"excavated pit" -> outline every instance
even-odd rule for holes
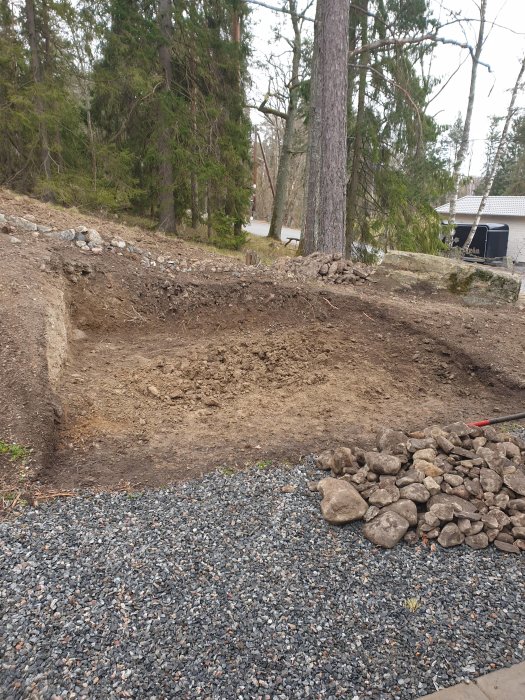
[[[488,365],[481,365],[453,341],[404,311],[352,294],[336,294],[263,280],[169,281],[130,274],[121,276],[93,271],[83,275],[69,272],[70,351],[58,391],[63,411],[55,455],[40,476],[47,484],[64,487],[111,487],[119,484],[158,485],[195,476],[221,466],[232,468],[269,460],[296,461],[303,454],[351,442],[370,443],[379,427],[394,426],[410,429],[436,422],[479,415],[499,405],[501,410],[514,408],[522,392],[509,376],[497,378]]]

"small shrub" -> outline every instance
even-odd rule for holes
[[[419,599],[414,597],[412,598],[407,598],[404,603],[405,606],[410,612],[415,613],[419,608],[421,604],[420,603]]]
[[[223,212],[214,212],[212,216],[212,227],[214,232],[210,242],[218,248],[233,250],[240,250],[246,243],[248,239],[248,234],[242,227],[238,234],[235,230],[235,218],[231,216],[227,215]]]

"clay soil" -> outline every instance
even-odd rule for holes
[[[239,468],[267,461],[294,462],[306,454],[339,444],[371,444],[378,428],[389,426],[410,430],[433,424],[523,410],[525,391],[524,313],[517,307],[469,308],[453,296],[388,290],[380,281],[349,289],[297,283],[263,270],[255,274],[238,263],[232,272],[210,272],[220,258],[176,240],[62,210],[4,192],[0,194],[0,212],[33,217],[35,221],[70,227],[86,222],[108,237],[118,235],[160,255],[184,255],[209,263],[209,268],[188,274],[144,268],[138,256],[108,252],[94,257],[67,244],[17,233],[23,243],[14,245],[0,232],[0,306],[2,337],[0,349],[0,438],[32,447],[34,455],[24,475],[5,456],[0,464],[0,480],[5,485],[23,479],[53,489],[157,486],[193,477],[219,467]]]

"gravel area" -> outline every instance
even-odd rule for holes
[[[181,486],[131,497],[125,494],[58,500],[36,509],[28,509],[16,521],[0,524],[0,697],[8,699],[109,698],[163,699],[184,698],[242,699],[341,698],[348,700],[407,700],[525,659],[523,602],[525,598],[524,559],[489,549],[480,552],[461,547],[451,550],[401,544],[391,551],[379,551],[362,537],[359,524],[338,528],[327,525],[319,514],[319,496],[306,490],[307,479],[319,475],[310,464],[295,468],[255,469],[233,475],[217,473]],[[282,493],[284,485],[297,485],[295,493]]]

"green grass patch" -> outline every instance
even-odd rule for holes
[[[23,460],[28,457],[30,453],[29,449],[23,446],[19,445],[15,443],[10,443],[0,440],[0,455],[4,454],[9,456],[12,461]]]

